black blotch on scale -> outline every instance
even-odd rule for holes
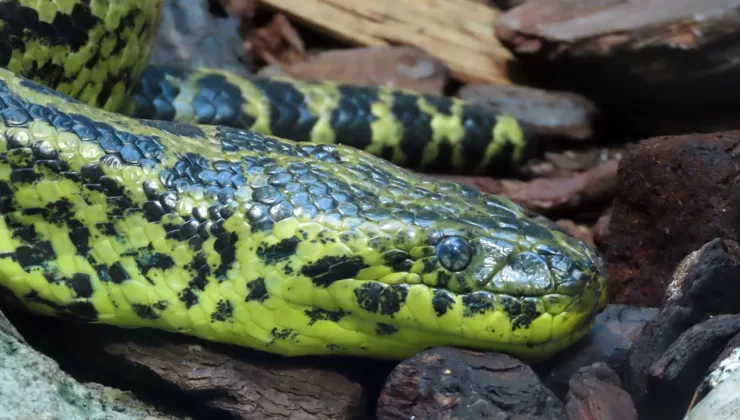
[[[515,330],[519,328],[528,328],[534,320],[542,314],[536,309],[536,302],[532,299],[524,298],[521,302],[521,313],[517,316],[512,319],[512,330]]]
[[[56,255],[50,242],[48,241],[37,242],[36,246],[28,246],[24,245],[20,246],[16,249],[16,253],[17,259],[20,265],[25,268],[32,266],[39,265],[44,262],[56,259]]]
[[[226,279],[226,273],[232,266],[232,264],[235,260],[236,248],[236,244],[238,240],[238,235],[232,231],[231,233],[224,231],[219,237],[214,244],[214,250],[220,254],[220,258],[221,260],[219,265],[214,272],[217,280],[222,281]]]
[[[21,240],[25,242],[31,242],[29,243],[35,242],[36,238],[36,231],[34,225],[30,225],[26,226],[23,225],[13,226],[12,233],[12,237],[17,240]]]
[[[260,277],[246,284],[249,292],[246,297],[245,301],[247,302],[256,300],[260,302],[264,302],[267,298],[268,294],[264,278]]]
[[[376,334],[380,336],[384,336],[391,335],[397,332],[398,332],[398,328],[395,326],[390,324],[384,323],[380,323],[380,322],[376,324]]]
[[[273,265],[281,261],[288,259],[290,256],[295,254],[297,247],[300,242],[300,238],[294,237],[284,239],[278,243],[273,245],[261,245],[257,250],[257,256],[264,261],[266,265]]]
[[[434,296],[432,300],[432,305],[434,309],[437,316],[440,317],[447,313],[448,310],[452,309],[454,303],[454,299],[448,291],[440,289],[436,289],[434,292]]]
[[[279,328],[274,328],[270,331],[270,335],[272,338],[268,345],[274,344],[277,340],[285,340],[293,338],[297,334],[294,334],[292,329],[286,328],[277,329]]]
[[[391,316],[395,315],[405,303],[409,289],[407,285],[386,285],[379,282],[372,281],[363,284],[354,290],[354,292],[359,306],[368,312]]]
[[[71,277],[68,281],[69,285],[78,297],[83,298],[90,298],[93,293],[93,289],[90,275],[83,273],[77,273]]]
[[[131,278],[128,273],[124,267],[118,262],[114,262],[107,270],[108,275],[112,282],[116,284],[120,284]]]
[[[211,320],[214,321],[222,321],[222,322],[231,320],[233,316],[233,306],[230,301],[222,300],[217,303],[216,311],[211,314]]]
[[[492,309],[494,306],[492,298],[488,292],[477,291],[472,293],[466,294],[462,296],[462,303],[464,308],[463,313],[463,317],[471,317],[476,314],[483,314]]]
[[[314,325],[317,321],[325,321],[338,322],[345,316],[351,314],[340,309],[335,311],[332,311],[320,309],[308,309],[304,311],[305,315],[310,318],[308,325],[310,326]]]
[[[312,263],[305,265],[300,272],[305,276],[311,278],[313,283],[317,286],[322,287],[327,287],[336,281],[353,278],[360,270],[367,267],[363,258],[359,256],[326,256]]]
[[[205,257],[202,253],[198,253],[191,264],[187,268],[197,271],[196,273],[189,282],[187,287],[180,292],[179,297],[188,309],[198,303],[198,295],[195,291],[204,291],[208,283],[208,275],[211,274],[211,269],[209,265],[207,265]]]
[[[175,263],[171,256],[157,252],[153,252],[150,250],[142,250],[137,255],[135,259],[139,269],[145,276],[152,269],[157,268],[164,271],[174,267]]]
[[[161,318],[157,311],[162,311],[166,309],[168,305],[166,301],[162,300],[163,301],[159,301],[152,305],[140,304],[132,304],[132,308],[137,315],[138,316],[143,319],[150,320],[155,320]]]

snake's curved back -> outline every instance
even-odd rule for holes
[[[535,222],[511,201],[454,183],[426,178],[354,148],[334,144],[298,143],[235,128],[134,119],[81,102],[0,68],[0,286],[34,312],[127,327],[152,327],[286,355],[345,354],[399,359],[431,346],[452,345],[505,351],[529,360],[542,359],[568,346],[585,334],[606,301],[606,281],[603,263],[594,250],[582,242]],[[121,18],[103,20],[113,31],[134,31],[145,40],[150,29]],[[13,0],[0,3],[2,29],[18,23],[6,10],[26,3]],[[89,0],[91,10],[105,4],[151,6],[151,2]],[[66,5],[73,15],[86,2],[82,0],[27,2]],[[59,86],[75,87],[74,71]],[[23,56],[13,46],[11,64]],[[123,69],[125,60],[114,59],[114,68]],[[89,74],[90,81],[106,79],[105,75]],[[75,71],[97,66],[94,62]],[[104,33],[100,26],[90,32]]]
[[[347,144],[408,168],[423,172],[485,174],[494,175],[511,174],[536,151],[534,140],[515,118],[450,97],[424,94],[407,90],[277,78],[242,77],[230,72],[213,69],[190,69],[168,66],[146,66],[161,11],[162,0],[42,0],[0,0],[0,19],[6,22],[0,33],[0,66],[95,106],[141,118],[203,124],[225,125],[298,141]]]

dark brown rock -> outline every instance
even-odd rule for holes
[[[503,13],[495,22],[495,32],[503,44],[519,56],[534,56],[552,61],[577,59],[585,61],[603,59],[624,71],[649,81],[680,80],[694,79],[721,70],[730,70],[723,67],[728,65],[737,69],[737,63],[733,62],[735,55],[730,49],[732,44],[722,45],[736,36],[734,31],[740,27],[738,2],[730,0],[579,0],[573,1],[529,0],[526,4]]]
[[[599,111],[593,103],[583,96],[567,92],[554,92],[522,86],[512,86],[467,84],[459,90],[458,95],[464,100],[484,106],[497,112],[508,113],[524,123],[528,124],[534,134],[543,139],[549,138],[582,141],[591,139],[594,134],[594,127],[599,116]]]
[[[567,397],[566,408],[571,420],[626,420],[637,419],[637,413],[631,398],[627,392],[621,388],[619,377],[604,363],[599,362],[581,369],[570,379],[570,390]]]
[[[685,256],[716,237],[740,241],[740,192],[737,180],[740,175],[740,130],[722,133],[652,138],[644,141],[628,153],[620,163],[615,198],[612,210],[608,236],[605,240],[605,253],[609,272],[612,302],[649,307],[659,306],[674,268]]]
[[[432,418],[445,419],[489,418],[512,419],[567,419],[563,404],[539,380],[529,366],[507,355],[495,353],[481,353],[449,348],[438,348],[420,353],[398,365],[390,375],[383,389],[378,403],[377,416],[378,420],[409,418],[424,419]]]
[[[721,119],[710,126],[738,129],[738,117],[727,110],[740,102],[737,98],[727,94],[740,81],[736,48],[740,25],[740,9],[736,0],[530,0],[522,5],[504,13],[495,20],[494,30],[502,44],[511,50],[516,57],[544,77],[547,88],[576,90],[597,101],[607,115],[619,114],[614,125],[639,135],[676,134],[680,132],[656,131],[655,117],[659,115],[668,125],[694,129],[686,132],[707,128],[707,121],[721,113]]]
[[[662,47],[689,51],[716,43],[733,35],[730,31],[733,26],[721,26],[721,30],[706,30],[717,24],[738,25],[732,18],[737,16],[737,2],[730,0],[707,0],[699,2],[688,0],[573,0],[566,1],[529,0],[526,4],[505,13],[496,20],[495,30],[502,43],[518,54],[542,56],[552,60],[565,57],[609,57],[617,51],[623,54],[643,52]],[[663,63],[657,63],[646,76],[661,79],[672,76],[664,71],[696,71],[695,67],[688,69],[670,69]],[[711,63],[696,63],[697,66]],[[665,59],[674,58],[669,55]],[[621,57],[628,59],[629,55]]]
[[[740,312],[740,247],[733,241],[716,239],[687,256],[676,269],[659,314],[644,327],[632,347],[625,381],[641,413],[641,408],[648,400],[657,407],[662,394],[659,386],[651,394],[651,386],[661,381],[666,382],[659,377],[663,375],[670,380],[674,375],[665,359],[670,352],[676,353],[679,345],[677,341],[684,333],[684,340],[694,336],[684,332],[695,325],[713,317],[717,320],[723,314],[732,314]],[[706,324],[707,328],[711,327],[716,332],[722,332],[721,328],[731,328],[725,326],[726,319],[718,324]],[[694,351],[703,351],[698,346]],[[647,404],[645,410],[649,410],[651,406]],[[673,363],[678,368],[681,363]],[[697,374],[703,375],[704,369]],[[707,366],[714,360],[707,361]]]
[[[658,312],[658,308],[640,308],[621,305],[608,305],[596,318],[592,329],[585,337],[569,349],[534,367],[536,372],[546,386],[554,392],[557,397],[565,398],[571,378],[580,369],[586,366],[599,363],[606,363],[610,368],[620,372],[624,370],[629,356],[629,351],[645,324],[656,316]]]
[[[362,48],[326,51],[312,56],[310,60],[287,65],[277,64],[265,67],[259,71],[258,75],[267,77],[285,76],[309,80],[330,80],[336,82],[367,86],[380,86],[410,89],[429,94],[442,95],[447,79],[448,71],[444,63],[432,56],[414,47],[370,47]]]
[[[687,410],[694,394],[705,376],[707,369],[722,351],[727,342],[740,331],[740,315],[720,315],[686,330],[646,372],[647,379],[645,389],[637,390],[642,397],[638,403],[638,409],[642,418],[680,418]]]

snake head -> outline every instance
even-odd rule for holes
[[[531,361],[541,360],[572,344],[589,331],[595,317],[606,304],[607,282],[603,260],[591,246],[562,232],[551,229],[527,215],[522,208],[506,198],[487,194],[471,187],[452,182],[407,174],[402,178],[405,186],[391,186],[373,191],[387,204],[377,211],[378,224],[365,223],[364,232],[368,235],[367,248],[361,251],[367,266],[355,276],[357,280],[372,280],[358,288],[358,306],[399,329],[398,335],[406,328],[417,332],[408,338],[432,345],[452,345],[507,352]]]

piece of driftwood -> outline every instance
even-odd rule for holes
[[[343,358],[287,358],[238,347],[211,343],[191,337],[150,329],[129,329],[100,325],[78,323],[56,318],[36,317],[14,308],[8,317],[33,347],[59,361],[60,365],[87,381],[98,382],[128,390],[164,406],[199,414],[197,418],[220,418],[262,420],[280,419],[325,420],[363,418],[368,411],[369,397],[360,379],[364,370],[354,364]],[[380,376],[384,371],[373,366]]]
[[[149,338],[146,342],[137,339],[114,341],[105,344],[103,351],[120,359],[119,371],[134,366],[196,398],[201,398],[207,406],[241,419],[347,419],[362,415],[366,410],[366,397],[360,384],[339,373],[276,357],[249,357],[255,353],[248,351],[218,351],[219,346],[202,346],[197,344],[179,343],[162,340],[153,347]]]
[[[497,9],[473,0],[260,0],[257,5],[279,11],[313,28],[356,46],[374,46],[405,45],[417,47],[438,58],[448,66],[452,77],[466,83],[511,84],[505,73],[507,64],[512,58],[511,53],[500,44],[493,33],[493,22],[500,13]]]

